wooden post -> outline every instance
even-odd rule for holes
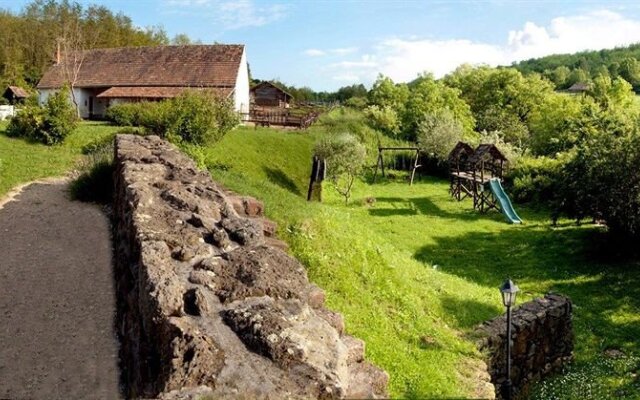
[[[322,181],[324,180],[326,172],[326,161],[315,156],[313,157],[312,168],[309,186],[308,188],[307,201],[311,201],[313,200],[321,202],[322,200]]]
[[[418,165],[419,160],[419,156],[420,150],[418,149],[416,149],[416,151],[414,163],[411,176],[410,185],[414,184],[413,183],[416,170],[421,165]]]

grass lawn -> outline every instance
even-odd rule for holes
[[[265,200],[267,215],[279,223],[279,235],[291,245],[292,253],[306,265],[311,279],[326,290],[330,307],[344,313],[348,332],[367,341],[367,358],[387,370],[391,375],[390,390],[394,397],[426,398],[443,397],[473,397],[476,392],[473,375],[479,356],[467,335],[475,325],[502,312],[498,287],[506,277],[512,277],[523,291],[520,302],[553,290],[569,295],[575,303],[576,361],[563,376],[550,379],[536,388],[534,398],[567,399],[640,398],[640,339],[640,265],[636,262],[616,263],[596,257],[593,248],[600,230],[592,226],[578,227],[566,220],[557,228],[550,227],[546,213],[515,205],[526,224],[519,226],[508,225],[498,213],[481,214],[474,212],[470,200],[456,203],[448,194],[448,183],[434,178],[424,178],[412,186],[403,181],[389,181],[370,184],[359,182],[350,206],[345,206],[329,186],[325,187],[325,204],[305,202],[312,147],[320,132],[319,127],[307,132],[281,132],[265,128],[241,128],[228,135],[218,144],[205,150],[206,162],[214,178],[233,190]],[[604,357],[604,351],[612,348],[621,350],[627,355],[616,360]],[[365,203],[366,197],[376,198],[373,206]]]
[[[119,128],[96,122],[82,122],[79,126],[61,145],[51,146],[46,146],[42,144],[29,142],[22,139],[10,138],[3,134],[8,123],[3,120],[0,124],[0,197],[8,192],[13,186],[33,180],[46,177],[63,175],[74,167],[80,157],[82,147],[88,143],[114,134]]]

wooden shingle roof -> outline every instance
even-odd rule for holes
[[[279,86],[271,82],[267,81],[263,81],[250,88],[250,92],[254,92],[258,89],[267,86],[272,87],[283,93],[284,95],[290,99],[294,97],[293,96],[285,90]]]
[[[8,86],[8,90],[12,90],[11,91],[16,98],[27,98],[29,97],[29,93],[24,89],[20,87],[16,86]]]
[[[467,159],[475,152],[471,146],[464,142],[459,141],[449,154],[448,159],[449,163],[455,164],[455,162],[461,159]]]
[[[169,87],[173,86],[188,87],[234,87],[244,50],[244,45],[187,45],[175,46],[136,47],[86,50],[75,87],[115,87],[156,86]],[[65,71],[71,69],[66,65],[72,65],[72,58],[63,56],[60,62],[47,70],[37,86],[39,89],[58,88],[66,82]]]
[[[480,144],[475,150],[469,159],[470,164],[476,164],[482,161],[493,161],[497,160],[508,161],[507,159],[494,144]]]

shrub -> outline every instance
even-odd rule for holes
[[[348,99],[344,102],[345,106],[361,110],[365,108],[367,105],[367,101],[366,97],[355,96]]]
[[[316,144],[315,151],[315,155],[322,159],[325,159],[327,164],[327,177],[339,194],[343,196],[347,205],[351,195],[351,191],[355,180],[362,170],[366,157],[366,148],[359,142],[355,136],[348,134],[340,134],[326,137],[322,139]]]
[[[387,106],[381,107],[376,105],[372,105],[365,110],[365,114],[371,127],[380,131],[391,137],[395,137],[400,131],[400,122],[397,114],[391,107]]]
[[[111,136],[108,141],[102,139],[102,144],[96,143],[95,147],[86,149],[86,155],[79,166],[80,175],[71,183],[70,188],[72,197],[77,200],[87,202],[93,202],[101,204],[108,204],[112,201],[113,191],[113,155],[114,151],[113,144],[113,139]]]
[[[21,137],[31,139],[37,137],[36,132],[42,129],[44,118],[44,109],[37,106],[25,106],[11,119],[6,129],[6,135],[12,137]]]
[[[145,102],[141,103],[123,103],[110,106],[105,115],[106,119],[116,125],[121,126],[140,126],[140,115],[145,106],[152,104],[150,103]]]
[[[565,154],[560,158],[556,158],[540,157],[536,158],[530,157],[522,157],[513,167],[509,172],[508,179],[511,183],[511,193],[515,201],[520,202],[532,202],[552,207],[557,199],[559,183],[561,178],[561,173],[569,158],[569,154]]]
[[[463,136],[463,128],[461,123],[455,119],[452,113],[446,110],[440,112],[435,114],[426,114],[418,127],[417,139],[419,146],[425,153],[436,158],[441,163],[446,162],[448,155],[458,141],[461,141]]]
[[[218,141],[239,123],[239,119],[230,101],[215,96],[209,93],[202,92],[188,91],[171,101],[173,108],[165,111],[167,120],[167,131],[166,135],[168,139],[177,142],[185,142],[197,144],[210,144]]]
[[[68,89],[63,89],[50,96],[47,100],[45,107],[43,125],[39,133],[35,139],[46,144],[51,144],[60,143],[76,128],[78,117],[75,109],[69,101],[69,94]]]
[[[125,103],[110,107],[106,114],[107,119],[116,125],[125,126],[138,126],[143,127],[149,132],[165,137],[174,142],[181,143],[210,144],[219,140],[239,123],[238,116],[229,100],[221,99],[210,93],[193,91],[188,91],[175,98],[159,102]]]
[[[75,128],[77,124],[77,118],[75,110],[69,101],[68,89],[63,89],[50,96],[45,104],[44,108],[32,105],[28,105],[22,108],[11,120],[7,130],[7,135],[14,137],[20,137],[50,145],[62,142]]]

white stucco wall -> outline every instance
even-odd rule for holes
[[[75,88],[74,91],[80,114],[81,118],[89,118],[89,99],[91,92],[88,90],[77,88]],[[41,106],[45,104],[48,98],[53,94],[57,92],[57,89],[39,89],[39,103]],[[70,104],[74,103],[70,94],[69,99]],[[94,114],[95,112],[96,99],[94,99]]]
[[[250,89],[248,69],[246,53],[246,47],[243,52],[240,64],[234,92],[234,102],[236,111],[243,113],[249,113],[250,97]]]

